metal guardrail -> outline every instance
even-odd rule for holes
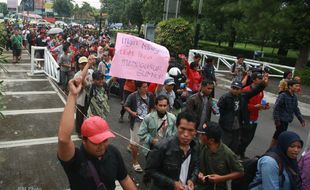
[[[54,80],[58,83],[59,83],[60,79],[60,68],[58,64],[53,57],[49,50],[45,47],[31,46],[31,73],[32,75],[40,73],[44,73]],[[44,58],[36,58],[35,53],[38,50],[44,50]],[[41,68],[40,62],[45,62],[43,63]]]
[[[188,58],[189,62],[192,62],[195,54],[200,54],[202,58],[201,60],[202,66],[204,65],[205,61],[208,57],[217,59],[217,63],[218,64],[214,65],[216,73],[217,72],[226,73],[230,73],[232,65],[237,59],[235,56],[226,55],[202,50],[198,50],[192,49],[189,52]],[[281,78],[283,77],[284,70],[291,70],[294,76],[295,67],[292,67],[266,62],[255,60],[250,59],[246,59],[243,61],[247,64],[252,67],[256,67],[262,65],[263,65],[263,70],[266,66],[267,67],[273,72],[271,73],[280,73],[278,74],[271,74],[268,76],[272,77],[276,77]],[[227,70],[223,69],[224,68],[219,66],[223,65],[226,66]]]

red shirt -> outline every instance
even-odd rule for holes
[[[124,86],[124,90],[131,92],[137,91],[136,90],[135,81],[133,80],[126,80]]]
[[[203,78],[202,77],[199,71],[194,70],[190,68],[190,65],[187,60],[185,62],[186,66],[187,76],[189,80],[189,82],[188,87],[194,92],[195,92],[199,91],[200,87],[200,84]]]
[[[154,94],[155,94],[155,92],[157,85],[156,83],[151,83],[148,87],[148,91]]]
[[[249,98],[248,105],[248,109],[249,113],[250,121],[256,121],[258,119],[259,113],[259,109],[255,107],[254,106],[258,104],[261,104],[261,102],[264,96],[264,92],[262,91],[255,96],[253,96],[250,100]],[[251,85],[247,86],[242,89],[242,92],[245,92],[251,90]]]
[[[77,55],[78,50],[75,46],[71,45],[69,47],[70,52],[71,50],[72,56],[71,63],[75,63],[75,60],[74,62],[75,58],[74,60],[75,56]]]
[[[113,59],[115,52],[115,48],[109,48],[109,54],[111,57],[111,59]]]

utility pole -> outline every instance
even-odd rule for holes
[[[167,0],[166,3],[165,17],[164,21],[165,20],[168,20],[169,10],[170,0]]]
[[[99,29],[98,36],[100,36],[102,25],[102,9],[104,8],[101,7],[99,15]]]
[[[177,0],[176,7],[176,11],[175,18],[178,18],[179,7],[181,2],[179,1],[181,0]]]
[[[180,5],[181,5],[182,0],[165,0],[164,5],[164,9],[163,20],[168,20],[169,18],[169,13],[171,18],[173,13],[174,14],[176,19],[177,17],[178,19]]]
[[[202,16],[202,14],[201,16],[202,10],[203,0],[200,0],[199,3],[198,13],[196,19],[195,35],[194,40],[194,48],[198,49],[196,48],[198,48],[199,35],[201,26],[200,25],[200,20]]]
[[[16,24],[18,24],[18,0],[16,0]]]

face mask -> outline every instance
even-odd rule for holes
[[[162,113],[158,111],[157,112],[159,118],[163,118],[166,114],[166,112]]]

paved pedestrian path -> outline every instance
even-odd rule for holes
[[[6,71],[0,71],[0,81],[4,81],[3,85],[5,91],[1,101],[5,106],[2,112],[6,117],[0,121],[0,189],[67,189],[63,184],[68,184],[67,179],[61,167],[56,157],[57,141],[57,134],[58,126],[61,114],[64,108],[65,99],[53,81],[44,75],[30,75],[30,57],[27,51],[23,49],[20,63],[12,64],[12,54],[9,50],[2,54],[7,57],[8,63],[4,64]],[[59,182],[60,185],[53,183],[48,183],[50,177],[55,177]],[[79,141],[76,135],[73,135],[73,140]],[[117,190],[122,189],[117,182]],[[11,182],[14,177],[15,183]],[[38,168],[38,166],[43,166],[43,168]],[[7,171],[11,171],[9,176]],[[52,186],[47,185],[52,184]]]

